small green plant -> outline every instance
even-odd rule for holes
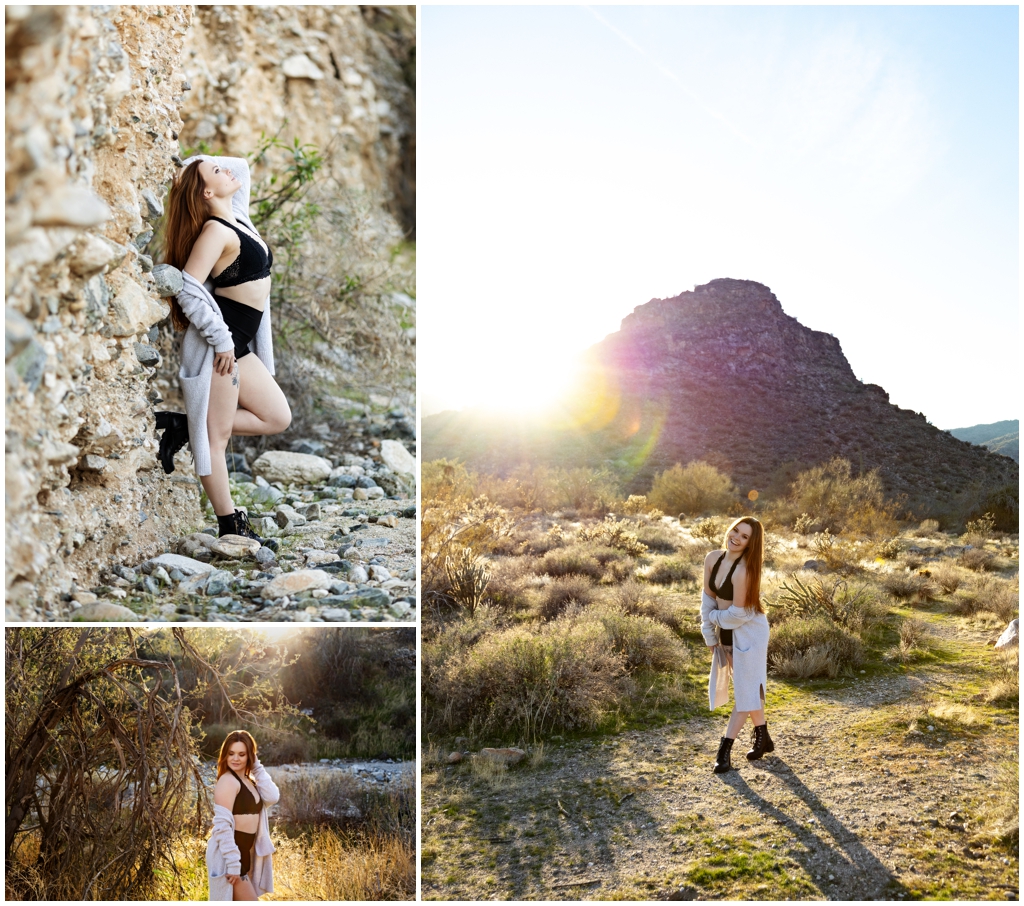
[[[465,547],[446,557],[445,564],[445,573],[449,582],[449,594],[472,615],[482,599],[490,574],[489,565],[484,558],[474,555],[471,548]]]
[[[865,586],[852,592],[844,579],[834,580],[827,584],[823,579],[817,579],[805,584],[796,575],[782,584],[779,595],[772,603],[772,621],[782,623],[790,620],[824,616],[831,621],[852,631],[859,631],[874,620],[872,600]]]

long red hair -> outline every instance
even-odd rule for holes
[[[747,545],[741,556],[745,561],[746,585],[745,599],[742,605],[749,610],[753,610],[758,613],[765,613],[760,600],[760,585],[763,559],[764,543],[764,532],[762,524],[753,516],[744,516],[735,520],[726,530],[723,542],[723,549],[728,550],[728,535],[738,524],[745,523],[751,527],[751,535]]]
[[[162,255],[163,261],[182,271],[207,220],[212,216],[212,210],[203,195],[205,184],[199,171],[199,160],[184,168],[173,181],[169,191],[163,228]],[[172,323],[177,330],[185,330],[189,323],[173,295],[170,299]]]
[[[255,740],[249,732],[244,730],[237,730],[229,733],[222,744],[218,757],[217,774],[218,778],[229,771],[227,760],[229,749],[234,743],[241,742],[245,745],[248,759],[244,774],[250,775],[256,760],[256,752],[257,748]]]

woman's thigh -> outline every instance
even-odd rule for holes
[[[238,399],[238,405],[251,412],[263,421],[277,429],[276,433],[285,430],[291,422],[290,408],[282,391],[259,357],[254,354],[250,354],[238,360],[240,383]]]
[[[226,444],[232,433],[232,427],[239,400],[240,383],[238,374],[233,370],[227,375],[220,375],[214,372],[212,376],[207,421],[210,444],[221,443]]]
[[[258,900],[255,888],[251,881],[241,879],[233,885],[233,901],[254,901]]]

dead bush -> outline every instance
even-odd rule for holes
[[[1005,625],[1018,614],[1019,590],[1019,583],[1006,580],[996,576],[985,575],[977,577],[970,588],[960,588],[955,595],[955,608],[958,613],[971,616],[983,612],[995,614]]]
[[[934,519],[924,519],[913,533],[919,537],[926,537],[936,535],[940,529],[940,525],[938,521]]]
[[[894,506],[886,500],[881,479],[875,470],[854,476],[850,461],[836,457],[828,463],[814,467],[799,474],[792,485],[788,501],[793,510],[831,532],[836,533],[847,530],[869,535],[892,534],[897,526],[893,514]]]
[[[527,601],[527,590],[533,577],[532,566],[532,558],[524,556],[498,559],[493,563],[490,579],[485,590],[485,599],[503,610],[516,610],[524,607]]]
[[[834,678],[842,673],[848,673],[863,662],[863,646],[860,639],[823,615],[806,619],[791,620],[773,629],[769,639],[768,660],[773,672],[781,676],[800,678],[826,677]]]
[[[570,576],[587,576],[595,580],[600,579],[604,571],[602,564],[586,545],[576,544],[568,547],[555,549],[547,552],[537,564],[537,571],[555,577]]]
[[[650,550],[659,553],[673,553],[677,550],[680,539],[679,533],[662,524],[654,525],[639,525],[635,530],[635,534],[638,540]]]
[[[909,617],[901,620],[899,626],[899,642],[885,653],[885,659],[901,663],[908,663],[927,653],[929,633],[927,625],[923,620],[915,617]]]
[[[619,585],[611,592],[610,600],[622,611],[630,615],[645,616],[664,624],[674,631],[680,631],[683,625],[679,608],[666,601],[657,593],[652,591],[649,586],[634,580],[629,580]]]
[[[670,585],[675,583],[692,581],[697,578],[697,573],[689,562],[678,556],[656,560],[641,574],[642,578],[649,582],[662,585]]]
[[[962,575],[956,566],[946,561],[941,561],[932,567],[931,572],[931,577],[942,592],[948,595],[952,594],[957,591],[963,581]]]
[[[312,773],[300,772],[289,774],[288,782],[281,786],[281,799],[278,808],[284,820],[297,825],[345,824],[362,815],[355,807],[361,793],[359,781],[352,774],[334,771],[326,773]]]
[[[546,620],[551,620],[556,618],[571,605],[586,606],[594,599],[595,591],[592,581],[587,577],[580,575],[568,575],[554,579],[543,591],[538,610],[539,615]]]
[[[886,574],[881,581],[882,588],[895,599],[900,600],[913,599],[926,600],[934,595],[934,587],[927,577],[911,572],[899,571]]]
[[[964,550],[957,559],[958,564],[963,567],[972,571],[979,572],[992,569],[994,565],[995,555],[991,552],[980,547],[975,547]]]
[[[678,669],[687,662],[687,650],[667,626],[647,616],[624,613],[612,604],[592,606],[586,617],[599,620],[611,639],[613,650],[622,656],[627,671],[631,673],[638,670],[662,671]]]

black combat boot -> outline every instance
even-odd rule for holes
[[[731,763],[731,752],[734,740],[725,737],[721,737],[720,746],[716,757],[716,761],[713,772],[719,774],[733,770]]]
[[[766,723],[762,726],[754,726],[752,738],[752,749],[746,753],[747,759],[751,761],[762,758],[763,755],[774,751],[774,744],[770,737]]]
[[[266,542],[255,532],[250,523],[247,515],[244,511],[235,510],[233,514],[225,516],[218,516],[218,522],[219,536],[232,534],[256,540],[263,546]]]

